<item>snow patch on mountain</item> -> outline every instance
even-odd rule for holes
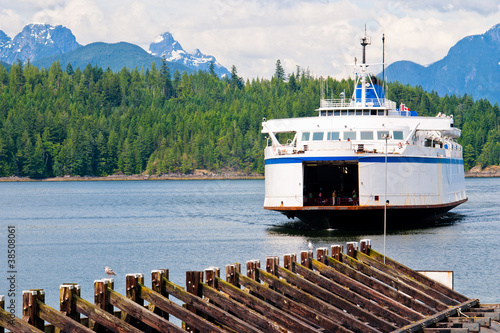
[[[196,70],[201,70],[205,71],[209,70],[211,64],[213,61],[215,73],[221,77],[228,76],[230,72],[218,62],[214,56],[204,54],[197,48],[193,54],[189,53],[184,50],[179,42],[174,39],[171,33],[166,32],[156,38],[154,42],[150,44],[149,51],[152,55],[159,57],[164,57],[167,61],[180,63]]]

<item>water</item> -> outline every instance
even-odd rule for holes
[[[63,283],[77,283],[81,285],[83,298],[93,302],[93,280],[105,278],[104,267],[109,266],[119,273],[115,279],[115,290],[125,295],[125,273],[144,273],[146,285],[150,286],[150,272],[155,269],[168,268],[173,282],[185,287],[185,272],[218,265],[223,273],[227,264],[255,259],[265,260],[266,256],[296,253],[307,249],[308,242],[320,247],[368,238],[372,239],[372,247],[379,252],[383,252],[383,234],[372,232],[342,232],[334,230],[321,230],[313,231],[290,229],[287,218],[278,213],[263,210],[264,181],[260,180],[195,180],[191,181],[132,181],[0,183],[0,247],[4,247],[0,254],[0,295],[6,295],[9,288],[7,277],[7,225],[16,227],[16,315],[21,316],[22,291],[29,289],[45,289],[46,304],[58,309],[59,285]],[[469,201],[453,210],[446,218],[447,226],[391,232],[387,237],[386,255],[414,269],[427,270],[453,270],[455,275],[455,290],[472,298],[478,298],[484,303],[500,302],[500,248],[498,240],[500,233],[500,179],[466,179]]]

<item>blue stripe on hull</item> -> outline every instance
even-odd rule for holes
[[[265,165],[280,164],[284,164],[308,162],[331,161],[358,161],[364,163],[385,163],[385,156],[372,156],[329,156],[325,157],[291,157],[267,159],[265,161]],[[463,159],[451,158],[422,157],[400,156],[396,157],[392,156],[387,156],[387,163],[417,163],[440,164],[463,164]]]

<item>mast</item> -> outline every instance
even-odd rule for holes
[[[365,26],[365,36],[360,39],[360,42],[363,48],[363,55],[362,64],[360,65],[361,69],[361,101],[362,107],[366,107],[366,67],[367,69],[366,60],[366,46],[371,44],[370,38],[366,36],[366,24]]]
[[[384,89],[385,87],[385,35],[384,33],[382,38],[383,50],[383,57],[382,61],[383,71],[383,75],[382,79]]]
[[[362,64],[366,64],[366,46],[371,44],[371,42],[370,38],[366,36],[366,24],[365,26],[365,36],[360,39],[361,44],[363,48],[363,53]]]

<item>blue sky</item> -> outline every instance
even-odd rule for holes
[[[160,0],[0,0],[0,29],[13,38],[28,23],[46,23],[65,26],[71,29],[80,44],[84,45],[99,41],[112,43],[124,41],[136,44],[147,50],[149,46],[162,32],[170,31],[187,52],[191,52],[198,48],[204,53],[214,55],[220,63],[229,68],[234,64],[243,78],[269,78],[273,75],[276,60],[280,59],[287,73],[294,72],[297,66],[310,69],[313,74],[319,76],[347,77],[351,70],[344,64],[353,62],[354,57],[362,57],[358,39],[364,34],[364,24],[372,41],[367,54],[369,62],[381,62],[381,36],[386,33],[386,62],[409,60],[426,65],[443,58],[451,46],[465,36],[483,33],[500,22],[500,5],[492,1],[450,0],[391,1],[373,0],[303,0],[251,0],[186,0],[182,1]]]

